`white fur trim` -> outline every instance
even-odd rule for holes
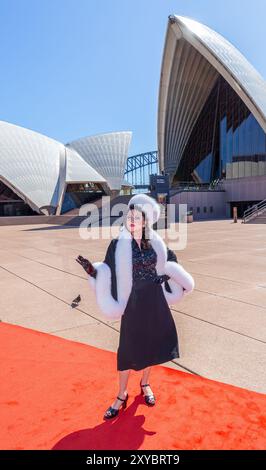
[[[96,295],[97,304],[104,315],[109,319],[117,319],[121,318],[126,306],[126,302],[124,298],[119,302],[114,299],[111,292],[111,269],[106,263],[102,262],[95,262],[91,264],[97,269],[96,279],[89,275],[89,283]]]
[[[189,293],[194,289],[195,285],[195,283],[193,277],[184,269],[182,265],[173,261],[167,261],[165,265],[165,274],[169,275],[175,282],[179,284],[184,288],[187,293]]]
[[[191,293],[194,288],[195,284],[193,277],[184,269],[182,265],[173,261],[167,261],[165,267],[165,273],[171,278],[167,281],[172,291],[171,293],[167,292],[164,285],[163,286],[164,293],[167,301],[169,305],[174,304],[181,300],[184,295]]]
[[[113,297],[111,293],[111,269],[105,262],[98,262],[92,263],[97,270],[97,274],[96,279],[89,275],[89,282],[96,294],[97,302],[103,314],[110,319],[114,319],[121,318],[126,307],[132,288],[132,273],[133,269],[132,262],[132,235],[124,225],[120,231],[115,251],[115,267],[117,286],[117,302]],[[162,284],[164,295],[168,304],[170,305],[180,301],[185,294],[189,293],[193,290],[195,285],[193,277],[180,264],[173,261],[167,261],[167,247],[160,235],[150,227],[148,235],[150,239],[151,244],[157,255],[156,269],[157,275],[167,274],[170,278],[168,282],[171,292],[166,291],[164,284]]]
[[[170,279],[167,281],[170,287],[171,291],[172,292],[168,292],[166,289],[164,284],[162,284],[164,295],[169,306],[170,305],[175,304],[181,300],[184,294],[184,291],[182,286],[171,279]]]
[[[132,244],[131,246],[132,239],[131,235],[127,229],[121,232],[119,239],[116,246],[115,253],[115,266],[117,286],[117,298],[124,302],[126,304],[132,289],[132,272],[133,268],[132,263]]]

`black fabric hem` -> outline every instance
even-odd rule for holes
[[[141,366],[136,367],[130,366],[122,368],[124,369],[119,369],[117,366],[117,371],[131,370],[135,370],[138,371],[146,368],[152,366],[157,365],[168,362],[176,358],[180,358],[180,356],[178,353],[174,353],[169,359],[169,357],[166,359],[149,362]]]

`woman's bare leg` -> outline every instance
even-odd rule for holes
[[[119,371],[119,390],[117,396],[124,399],[127,395],[127,388],[130,371],[132,369],[127,369],[129,370]],[[116,399],[111,406],[114,408],[118,409],[123,403],[121,400]]]
[[[143,370],[141,382],[142,385],[149,383],[149,378],[152,366],[150,366],[144,369]],[[142,389],[145,395],[149,395],[153,393],[151,389],[151,387],[147,386],[149,387],[142,387]]]

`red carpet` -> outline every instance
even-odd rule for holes
[[[118,417],[108,422],[103,421],[102,417],[105,410],[112,402],[117,392],[116,354],[93,347],[24,328],[0,322],[1,356],[1,385],[0,400],[1,404],[0,449],[7,449],[160,449],[198,449],[266,449],[266,395],[254,392],[206,379],[158,365],[153,368],[150,381],[157,399],[157,403],[154,408],[148,408],[139,393],[140,372],[131,371],[128,390],[130,395],[127,409],[120,412]]]

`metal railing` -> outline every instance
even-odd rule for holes
[[[245,223],[250,220],[265,212],[266,212],[266,199],[265,199],[260,202],[255,204],[251,207],[244,211],[242,221],[242,223]]]
[[[198,183],[191,181],[182,181],[174,183],[172,185],[170,189],[173,190],[180,190],[185,191],[183,190],[195,191],[204,189],[205,190],[212,190],[210,191],[217,190],[221,190],[222,188],[222,180],[218,179],[216,179],[209,183]]]

